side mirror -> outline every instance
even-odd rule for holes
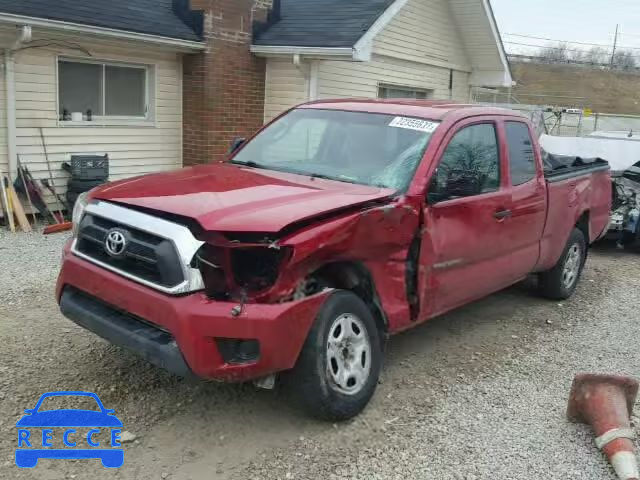
[[[242,137],[237,137],[232,140],[230,147],[227,154],[231,154],[235,152],[246,142],[246,138]]]

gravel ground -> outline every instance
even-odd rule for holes
[[[51,297],[64,235],[0,235],[0,343],[0,430],[0,478],[66,479],[70,478],[209,479],[535,479],[615,479],[613,472],[593,444],[593,436],[587,427],[568,423],[563,416],[572,379],[576,372],[587,371],[640,375],[639,335],[640,256],[601,245],[594,250],[576,297],[560,305],[532,296],[528,285],[521,285],[469,306],[395,338],[389,343],[381,384],[367,411],[351,422],[333,425],[309,420],[288,405],[286,397],[277,392],[257,391],[251,387],[182,381],[143,362],[134,355],[106,343],[62,318]],[[13,464],[15,425],[24,408],[31,407],[43,392],[63,389],[95,390],[108,408],[112,408],[135,438],[126,444],[125,465],[120,470],[104,470],[97,461],[40,461],[35,470],[18,470]]]
[[[11,307],[42,301],[49,298],[52,284],[55,280],[59,269],[62,249],[69,235],[65,233],[44,236],[39,232],[13,234],[3,229],[0,232],[0,294],[0,305]]]

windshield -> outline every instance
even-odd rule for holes
[[[232,163],[243,164],[255,167],[296,173],[341,181],[401,190],[406,190],[422,158],[428,142],[439,123],[410,117],[329,110],[299,109],[291,112],[266,128],[251,141],[232,159]]]

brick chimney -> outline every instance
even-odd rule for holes
[[[268,19],[274,0],[191,0],[191,10],[200,10],[204,13],[203,38],[208,48],[202,53],[184,56],[183,67],[183,164],[188,165],[214,162],[223,160],[232,139],[239,136],[246,137],[256,131],[263,123],[266,61],[250,53],[253,28],[261,28]]]

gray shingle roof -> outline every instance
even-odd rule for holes
[[[328,47],[353,47],[356,43],[373,24],[382,13],[392,4],[395,0],[281,0],[281,19],[256,37],[253,43],[257,45],[280,46]]]
[[[199,41],[200,39],[194,30],[179,18],[172,8],[172,0],[0,0],[0,12],[68,22],[172,38],[187,40]]]

